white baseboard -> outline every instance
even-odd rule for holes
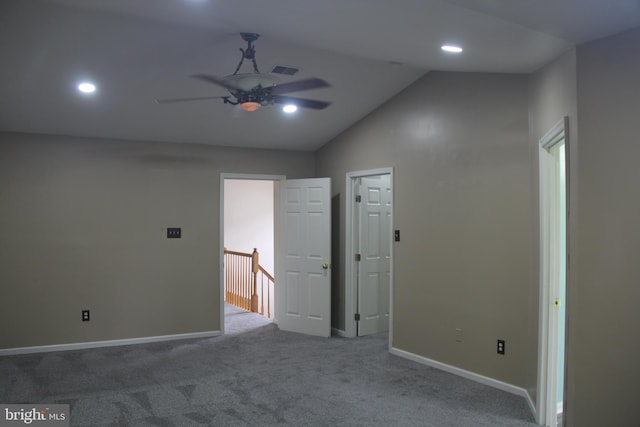
[[[220,331],[207,331],[201,332],[181,334],[125,339],[100,341],[53,345],[37,346],[16,348],[4,349],[0,349],[0,356],[4,356],[35,353],[63,351],[104,347],[128,345],[184,339],[216,337],[221,335]]]
[[[495,388],[520,396],[526,399],[532,412],[534,419],[537,419],[535,406],[528,392],[523,388],[472,372],[433,360],[407,351],[392,347],[390,353],[440,370],[445,371],[464,378]]]
[[[525,391],[525,397],[527,402],[529,406],[529,408],[534,418],[534,420],[538,420],[538,413],[535,405],[529,393]]]
[[[341,337],[347,337],[346,332],[343,330],[338,329],[336,328],[332,328],[332,335],[340,336]]]

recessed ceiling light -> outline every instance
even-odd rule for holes
[[[444,45],[440,47],[443,51],[451,53],[460,53],[464,50],[461,47],[453,45]]]
[[[87,82],[83,82],[78,85],[78,90],[82,92],[87,94],[95,92],[96,88],[96,87],[93,83]]]
[[[288,104],[283,107],[283,111],[286,113],[293,113],[297,111],[297,106],[293,104]]]

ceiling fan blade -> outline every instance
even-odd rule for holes
[[[181,98],[159,99],[155,99],[156,103],[161,104],[178,103],[182,102],[197,101],[203,100],[220,99],[226,98],[226,96],[209,96],[205,97],[191,97]]]
[[[275,96],[272,98],[275,103],[282,104],[294,104],[299,107],[306,108],[321,110],[329,106],[332,102],[323,101],[301,98],[285,96]]]
[[[319,78],[311,78],[277,85],[272,89],[271,93],[274,95],[279,95],[292,92],[301,91],[325,87],[330,87],[329,83]]]
[[[190,77],[220,86],[230,91],[238,91],[242,89],[230,84],[223,79],[215,76],[204,74],[197,74]]]

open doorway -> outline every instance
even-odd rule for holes
[[[275,205],[276,183],[285,177],[244,174],[221,174],[220,201],[221,205],[220,220],[221,263],[221,329],[225,333],[225,307],[236,313],[244,311],[257,313],[272,321],[275,315],[275,289],[274,284],[275,260]]]
[[[346,310],[345,335],[351,337],[391,331],[392,313],[392,288],[393,282],[392,265],[393,249],[392,245],[393,209],[393,170],[389,168],[377,169],[347,173],[346,191],[347,205],[345,280]],[[389,332],[389,342],[391,342],[391,332]]]
[[[566,321],[567,291],[566,293],[568,255],[567,250],[567,171],[566,146],[568,138],[568,119],[564,118],[557,124],[540,140],[539,153],[540,193],[540,338],[538,401],[540,422],[549,427],[563,426],[565,361]]]

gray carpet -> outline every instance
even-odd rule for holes
[[[335,337],[326,339],[279,331],[276,326],[259,316],[229,307],[226,317],[227,334],[223,337],[6,357],[0,358],[0,403],[67,403],[71,405],[71,425],[78,426],[394,426],[462,427],[467,426],[535,426],[525,399],[468,380],[391,355],[387,351],[387,334],[351,339]]]

